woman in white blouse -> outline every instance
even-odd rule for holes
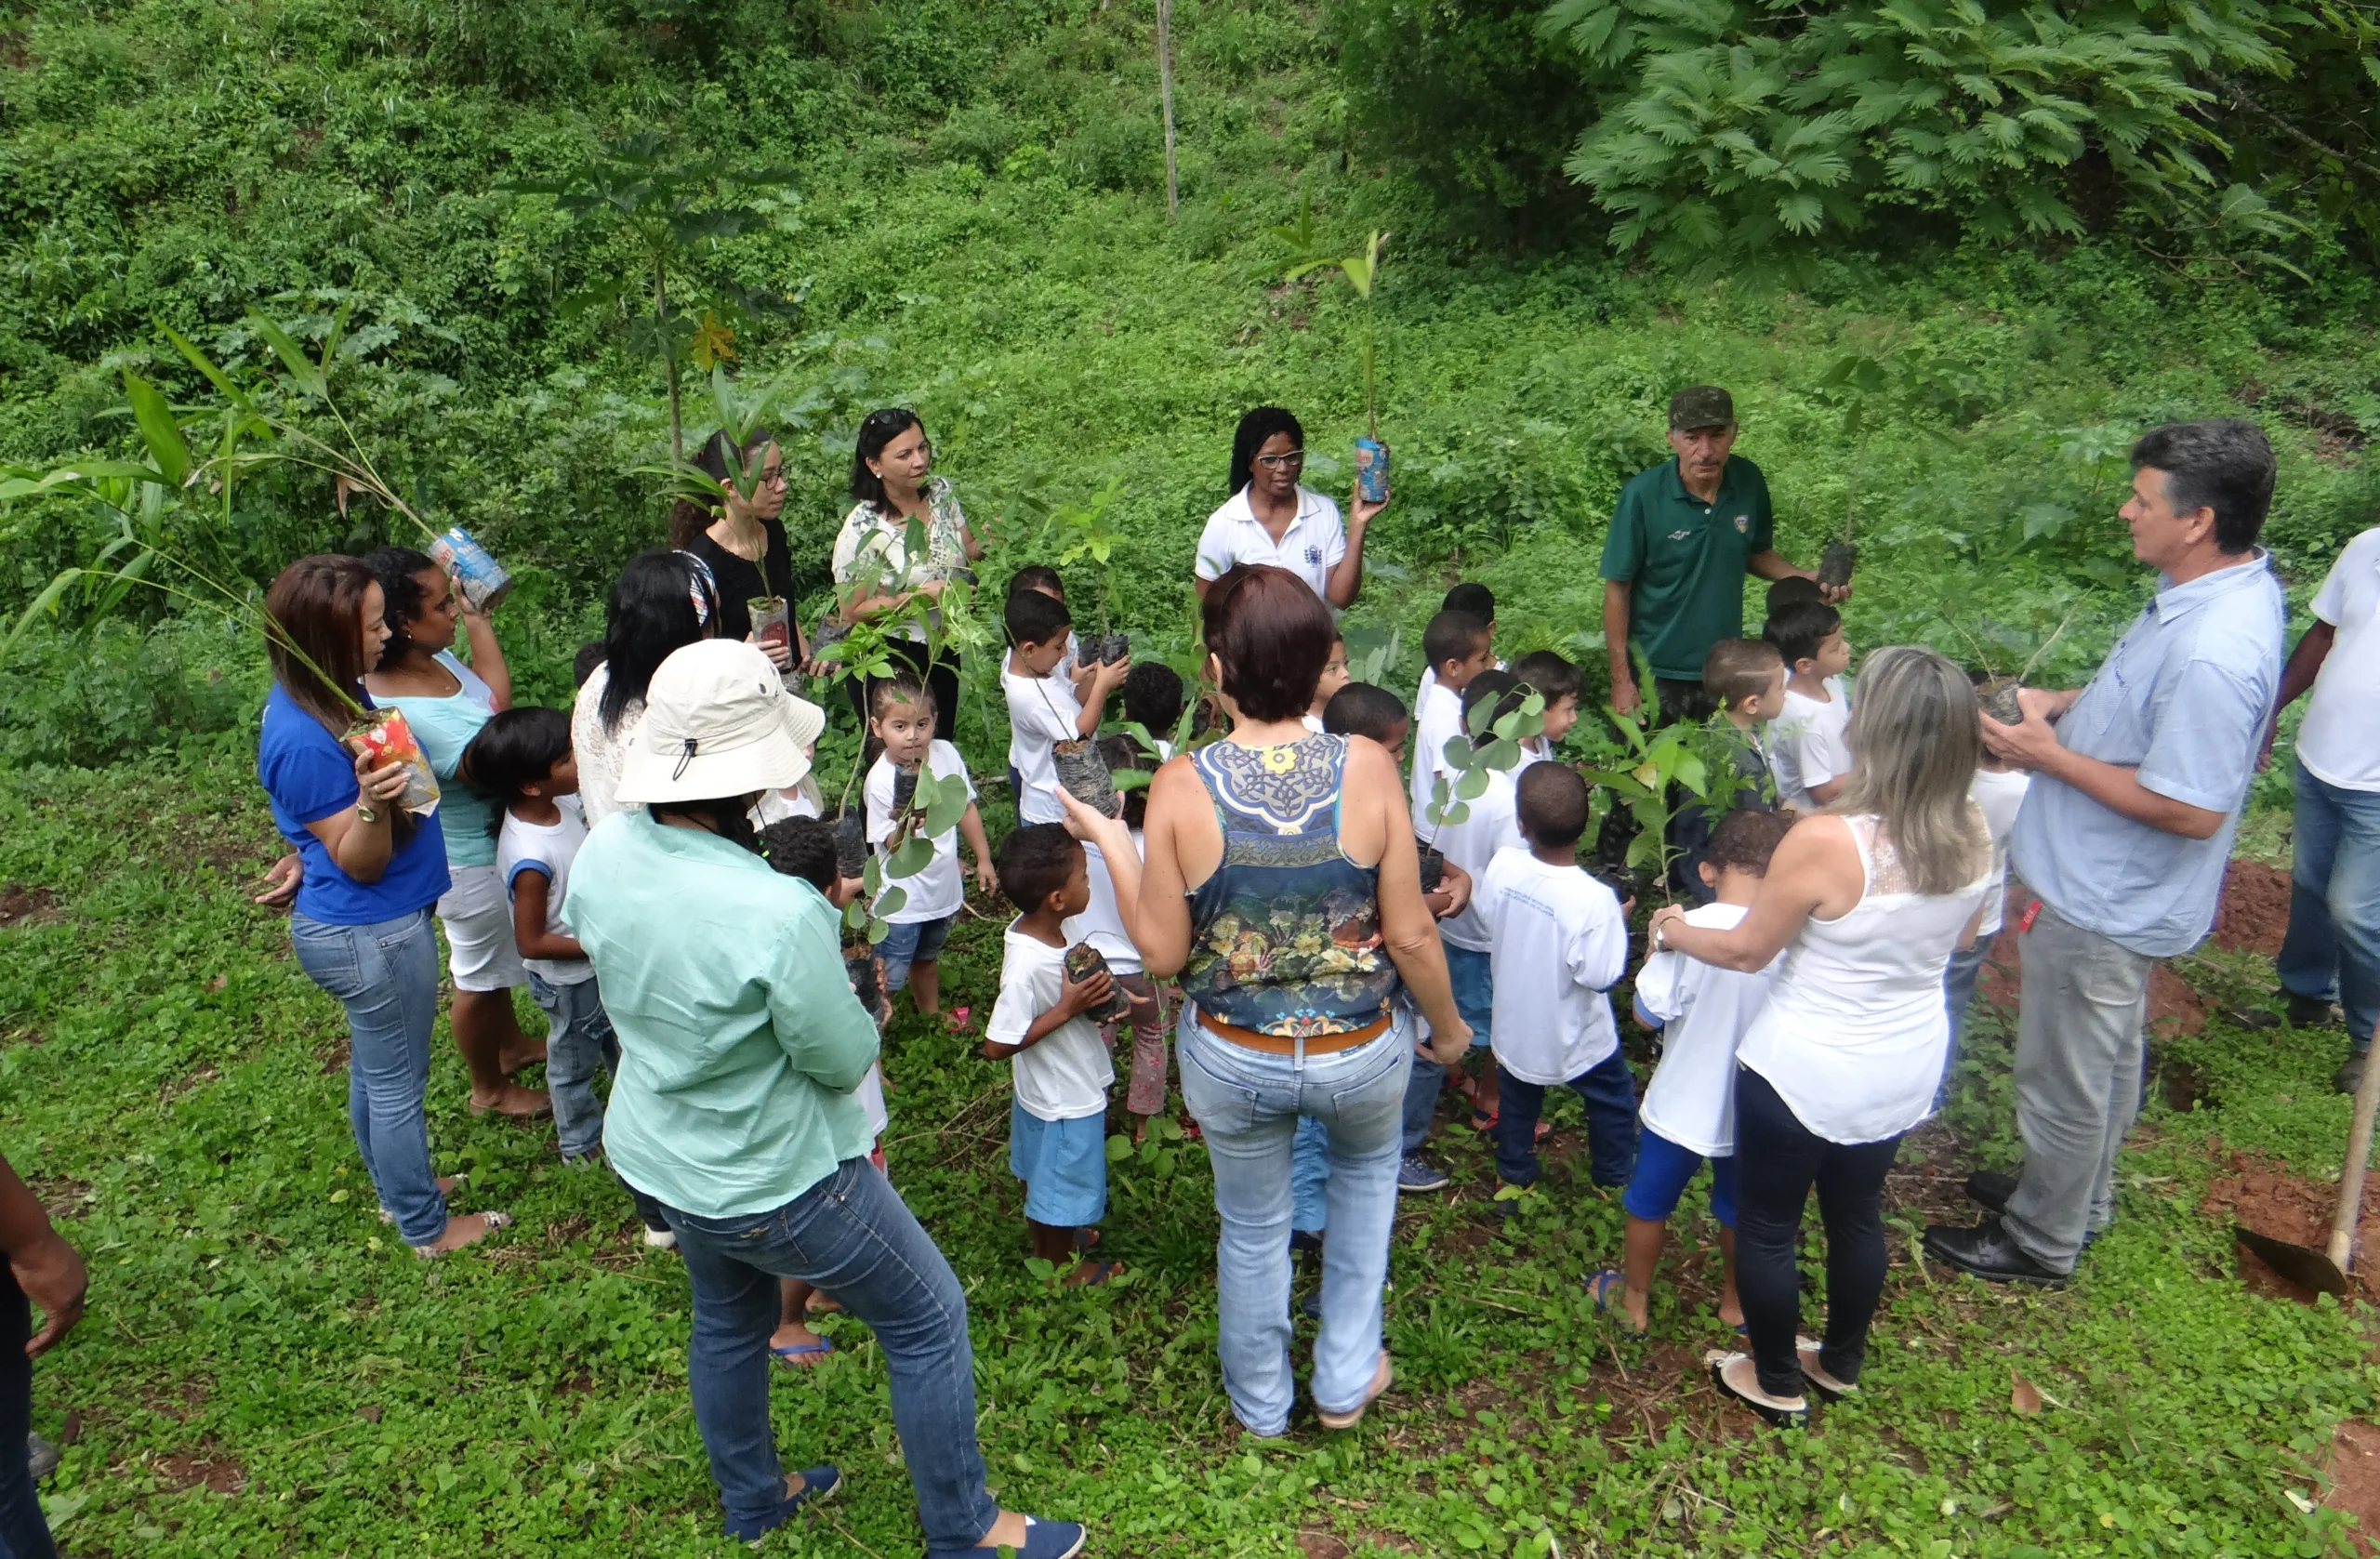
[[[1356,601],[1362,583],[1364,540],[1368,524],[1387,503],[1368,504],[1354,493],[1346,524],[1334,500],[1302,486],[1305,435],[1297,418],[1284,408],[1260,405],[1244,415],[1235,431],[1228,499],[1210,516],[1198,540],[1193,584],[1202,601],[1213,581],[1236,564],[1278,566],[1297,575],[1332,608],[1344,611]]]
[[[1969,680],[1949,660],[1924,649],[1898,645],[1868,656],[1849,732],[1854,769],[1831,809],[1796,824],[1778,849],[1751,909],[1733,930],[1691,926],[1674,906],[1652,918],[1653,944],[1723,968],[1755,971],[1785,953],[1770,998],[1739,1047],[1737,1077],[1738,1282],[1752,1353],[1712,1352],[1706,1359],[1716,1385],[1778,1424],[1805,1418],[1805,1381],[1831,1398],[1855,1392],[1887,1262],[1880,1196],[1901,1136],[1930,1114],[1949,1037],[1941,981],[1953,949],[1972,945],[1983,905],[1991,852],[1984,818],[1966,795],[1980,755],[1979,712]],[[1827,1325],[1823,1341],[1799,1338],[1798,1240],[1804,1203],[1815,1184],[1828,1240]]]
[[[870,412],[859,428],[849,488],[855,501],[837,535],[831,565],[843,621],[856,623],[886,616],[919,600],[936,601],[952,577],[972,577],[967,566],[984,555],[946,480],[931,476],[932,446],[919,416],[904,407]],[[953,741],[959,689],[958,654],[947,649],[928,666],[925,630],[912,622],[900,635],[911,647],[901,658],[933,692],[937,713],[936,738]],[[856,680],[847,683],[855,712],[866,721],[868,690]],[[913,523],[921,531],[924,550],[913,553],[910,532]]]
[[[616,798],[626,745],[643,719],[645,691],[656,668],[677,649],[716,635],[721,604],[707,566],[691,553],[654,548],[631,559],[614,586],[607,605],[603,660],[579,688],[573,709],[571,736],[579,773],[582,814],[589,829],[621,807]]]

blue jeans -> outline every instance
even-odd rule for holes
[[[616,1076],[620,1049],[595,978],[567,984],[552,984],[533,971],[527,975],[532,996],[549,1019],[547,1077],[561,1155],[567,1161],[578,1160],[599,1150],[602,1143],[603,1104],[595,1093],[594,1079],[599,1066]]]
[[[1592,1177],[1596,1184],[1612,1188],[1626,1184],[1634,1167],[1637,1149],[1636,1101],[1633,1076],[1620,1051],[1615,1050],[1611,1056],[1566,1084],[1581,1099],[1586,1110]],[[1540,1173],[1533,1138],[1548,1087],[1517,1079],[1499,1064],[1499,1119],[1496,1133],[1496,1160],[1500,1179],[1519,1187],[1535,1184]]]
[[[30,1429],[32,1365],[23,1349],[31,1335],[29,1305],[4,1261],[0,1262],[0,1559],[58,1559],[29,1468],[27,1436]]]
[[[2360,1053],[2370,1047],[2380,1005],[2380,792],[2350,790],[2330,785],[2295,764],[2291,915],[2277,965],[2282,987],[2300,997],[2341,1002],[2353,1049]]]
[[[1490,953],[1447,945],[1444,948],[1452,995],[1458,1012],[1472,1030],[1471,1045],[1474,1050],[1488,1048],[1491,1040],[1492,997],[1492,964]]]
[[[448,1210],[434,1180],[427,1138],[424,1104],[438,998],[440,959],[430,912],[427,907],[398,918],[371,925],[333,925],[293,912],[290,931],[296,959],[307,974],[346,1010],[350,1031],[349,1106],[351,1130],[382,1207],[390,1211],[402,1237],[412,1246],[429,1245],[444,1232]]]
[[[1326,1195],[1329,1175],[1329,1134],[1318,1118],[1301,1116],[1292,1141],[1291,1182],[1292,1202],[1291,1225],[1294,1232],[1319,1235],[1327,1225]]]
[[[1949,1021],[1949,1040],[1937,1098],[1937,1105],[1944,1098],[1955,1066],[1967,1012],[1971,1006],[1981,968],[1996,933],[1979,933],[1973,947],[1963,951],[1954,949],[1944,972],[1945,1000]]]
[[[912,963],[937,961],[957,918],[955,914],[938,919],[892,924],[877,948],[883,968],[882,984],[888,997],[907,987]]]
[[[1382,1298],[1396,1199],[1400,1108],[1414,1047],[1409,1020],[1401,1010],[1387,1032],[1353,1049],[1318,1056],[1277,1056],[1241,1047],[1206,1032],[1186,1004],[1176,1045],[1184,1100],[1203,1131],[1212,1165],[1218,1214],[1219,1348],[1223,1381],[1236,1418],[1255,1435],[1284,1433],[1293,1400],[1289,1317],[1292,1143],[1300,1119],[1316,1118],[1327,1132],[1329,1159],[1320,1326],[1315,1350],[1312,1398],[1321,1411],[1350,1411],[1365,1400],[1381,1354]]]
[[[662,1205],[692,1284],[694,1307],[688,1373],[697,1424],[731,1523],[755,1525],[770,1521],[782,1507],[784,1476],[769,1420],[770,1336],[778,1322],[780,1277],[810,1282],[871,1329],[884,1356],[893,1420],[930,1551],[974,1546],[998,1517],[976,1438],[972,1363],[964,1293],[939,1249],[879,1171],[864,1158],[854,1158],[774,1210],[713,1219]]]

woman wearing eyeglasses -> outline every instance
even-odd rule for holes
[[[1202,601],[1213,581],[1236,564],[1278,566],[1297,575],[1330,606],[1342,611],[1355,603],[1362,584],[1364,540],[1368,525],[1387,503],[1368,504],[1353,494],[1348,522],[1342,525],[1340,509],[1331,498],[1301,486],[1305,435],[1297,418],[1284,408],[1260,405],[1241,417],[1235,437],[1230,477],[1231,496],[1210,517],[1199,538],[1193,584]]]
[[[844,621],[855,623],[891,615],[918,600],[937,601],[947,582],[983,556],[984,547],[972,532],[947,481],[931,476],[932,446],[918,414],[905,408],[885,408],[870,413],[860,424],[849,488],[855,501],[837,536],[831,564]],[[911,649],[902,658],[933,691],[938,739],[954,741],[959,688],[958,655],[947,650],[929,667],[925,629],[912,621],[900,633]],[[868,690],[855,681],[848,685],[854,709],[866,720]],[[910,531],[913,522],[921,531],[925,551],[912,554]]]
[[[798,622],[788,623],[790,640],[762,640],[755,633],[748,603],[761,597],[790,601],[793,582],[786,533],[780,518],[788,493],[781,451],[767,429],[757,430],[739,447],[723,429],[712,433],[694,460],[721,487],[721,502],[715,510],[681,498],[673,509],[670,546],[697,557],[709,570],[719,596],[720,616],[713,637],[756,641],[782,672],[808,662],[809,651]],[[761,462],[758,481],[748,500],[738,492],[739,480],[757,457]]]

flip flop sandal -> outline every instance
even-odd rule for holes
[[[1726,1380],[1726,1369],[1738,1361],[1750,1362],[1750,1354],[1718,1350],[1707,1352],[1704,1360],[1714,1386],[1723,1394],[1747,1406],[1771,1426],[1778,1428],[1805,1427],[1809,1414],[1805,1401],[1771,1397],[1759,1390],[1756,1381],[1750,1391],[1740,1389]]]
[[[1086,1252],[1096,1247],[1103,1237],[1102,1231],[1089,1227],[1078,1227],[1072,1247],[1077,1252]]]
[[[1600,1269],[1586,1278],[1584,1287],[1597,1313],[1615,1315],[1629,1336],[1641,1337],[1645,1333],[1628,1325],[1624,1312],[1616,1309],[1613,1297],[1624,1292],[1624,1275],[1616,1269]]]
[[[1124,1262],[1120,1261],[1101,1261],[1083,1262],[1083,1268],[1090,1274],[1079,1282],[1069,1286],[1086,1288],[1104,1285],[1112,1278],[1122,1275],[1124,1271]]]
[[[1818,1360],[1823,1345],[1818,1340],[1797,1337],[1796,1347],[1800,1366],[1806,1381],[1830,1402],[1859,1394],[1858,1384],[1841,1381],[1825,1370]]]
[[[1395,1378],[1387,1352],[1383,1348],[1379,1354],[1374,1377],[1362,1401],[1351,1410],[1336,1413],[1317,1409],[1317,1420],[1327,1430],[1342,1431],[1353,1427],[1359,1422],[1370,1404],[1390,1389]]]
[[[779,1348],[772,1345],[770,1352],[781,1363],[790,1367],[806,1368],[835,1350],[831,1339],[821,1337],[813,1343]]]
[[[515,1220],[509,1213],[499,1211],[481,1211],[458,1216],[482,1219],[488,1233],[513,1226]],[[410,1248],[416,1258],[425,1261],[439,1261],[449,1255],[451,1251],[428,1246],[415,1246]],[[470,1249],[471,1245],[455,1249]],[[475,1241],[472,1246],[483,1242]]]
[[[963,1006],[955,1009],[945,1015],[944,1024],[945,1031],[954,1034],[962,1034],[969,1031],[972,1013],[972,1008]]]
[[[805,1315],[822,1316],[844,1312],[845,1306],[821,1292],[813,1291],[805,1307]]]

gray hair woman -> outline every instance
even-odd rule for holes
[[[1805,1419],[1805,1381],[1831,1397],[1856,1393],[1868,1330],[1887,1266],[1880,1194],[1902,1135],[1930,1114],[1949,1040],[1942,977],[1953,949],[1973,945],[1986,891],[1991,847],[1981,813],[1966,796],[1980,754],[1979,710],[1968,678],[1947,659],[1919,647],[1880,649],[1867,659],[1849,733],[1855,768],[1830,810],[1796,824],[1779,846],[1747,916],[1731,930],[1692,926],[1674,905],[1653,917],[1652,944],[1723,968],[1751,971],[1786,955],[1766,1006],[1739,1046],[1737,1080],[1738,1282],[1752,1353],[1712,1352],[1706,1359],[1717,1386],[1780,1426]],[[1828,1320],[1823,1341],[1798,1337],[1798,1240],[1804,1204],[1815,1184],[1828,1239]]]

